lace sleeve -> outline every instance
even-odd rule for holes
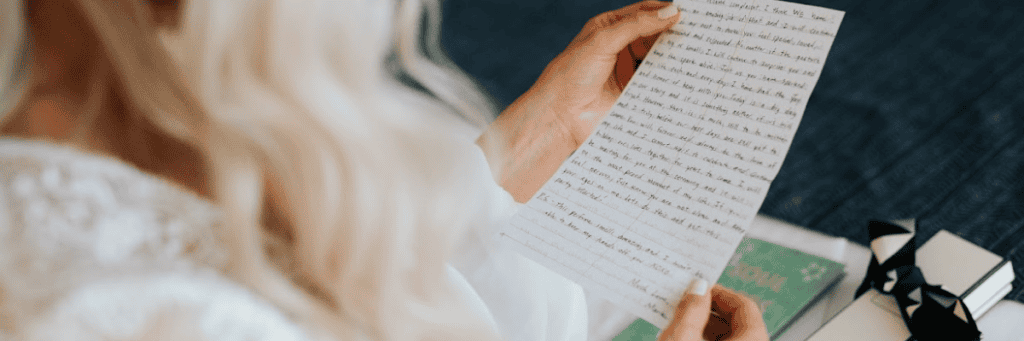
[[[222,269],[228,259],[218,236],[219,213],[210,203],[168,181],[143,173],[120,161],[40,142],[0,140],[0,277],[0,321],[0,329],[7,330],[51,313],[55,302],[60,301],[71,292],[90,283],[128,274],[152,271],[181,272],[199,269]]]

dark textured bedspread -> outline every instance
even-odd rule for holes
[[[971,1],[813,0],[799,2],[846,11],[846,15],[783,168],[773,184],[760,212],[816,230],[867,244],[866,223],[869,219],[917,218],[921,242],[943,228],[1014,261],[1017,279],[1008,298],[1024,302],[1024,3],[1017,1]],[[483,84],[503,104],[509,104],[532,84],[545,65],[569,42],[590,16],[626,5],[632,1],[588,0],[510,0],[506,1],[448,0],[444,6],[443,43],[455,61]]]

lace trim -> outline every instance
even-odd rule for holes
[[[169,181],[144,173],[116,159],[42,142],[15,140],[0,140],[0,284],[6,297],[0,298],[0,314],[26,317],[42,310],[53,297],[84,281],[132,269],[209,267],[223,269],[227,261],[227,253],[216,231],[220,230],[220,213],[214,206],[198,196]]]

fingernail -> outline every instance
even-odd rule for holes
[[[707,293],[708,289],[708,284],[706,280],[698,278],[694,278],[691,282],[687,290],[688,293],[699,296],[703,296]]]
[[[679,11],[677,7],[673,5],[669,5],[661,9],[657,12],[659,19],[665,19],[670,17],[678,13]]]

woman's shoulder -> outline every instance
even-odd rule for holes
[[[210,339],[305,339],[294,324],[246,288],[221,273],[227,261],[227,251],[218,235],[220,216],[214,205],[174,183],[146,173],[117,159],[47,142],[9,139],[0,139],[0,291],[0,321],[0,339],[4,338],[3,329],[19,328],[8,332],[35,339],[81,339],[84,332],[118,338],[188,326]]]
[[[51,258],[70,254],[102,264],[112,264],[150,257],[154,259],[199,253],[203,262],[215,265],[224,261],[214,245],[218,239],[214,232],[219,220],[219,212],[212,204],[171,182],[143,172],[117,159],[43,141],[0,139],[0,191],[0,233],[3,240],[21,239],[36,257]]]

